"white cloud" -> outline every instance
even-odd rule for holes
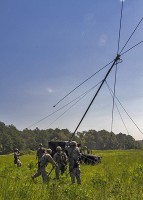
[[[54,93],[55,91],[53,89],[49,88],[47,88],[48,93]]]
[[[47,95],[47,93],[50,94],[55,93],[55,89],[54,91],[53,89],[49,87],[37,86],[39,87],[29,88],[27,91],[27,93],[30,95],[39,96],[43,95]]]
[[[98,42],[99,46],[105,46],[107,42],[107,36],[105,35],[101,35]]]

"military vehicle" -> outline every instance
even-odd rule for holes
[[[52,151],[51,156],[52,154],[52,158],[56,152],[56,147],[59,146],[61,147],[63,151],[67,154],[67,152],[65,148],[67,144],[68,146],[68,141],[50,141],[49,143],[48,141],[48,146]]]
[[[91,154],[82,153],[82,149],[81,151],[81,163],[90,164],[92,164],[93,165],[101,162],[102,157]],[[52,141],[48,142],[48,145],[51,150],[52,150],[52,155],[51,153],[52,157],[56,152],[56,147],[59,146],[63,149],[62,150],[67,154],[68,157],[68,152],[66,151],[66,147],[69,143],[69,141]],[[81,150],[80,146],[81,148],[81,146],[79,143],[78,145]]]
[[[92,164],[93,165],[101,162],[102,157],[100,156],[95,155],[91,154],[83,154],[82,152],[81,157],[81,161],[82,161],[86,164]]]

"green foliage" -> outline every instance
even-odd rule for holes
[[[25,155],[20,157],[22,162],[22,167],[20,168],[16,167],[13,163],[13,155],[0,156],[0,183],[1,187],[0,198],[2,200],[8,199],[21,200],[62,200],[101,200],[142,200],[143,198],[143,156],[143,150],[117,150],[115,151],[111,150],[109,151],[94,151],[94,154],[97,154],[103,157],[101,164],[95,165],[81,165],[81,173],[82,185],[73,184],[72,186],[68,171],[63,175],[58,182],[55,178],[55,172],[53,171],[50,175],[50,181],[46,184],[42,184],[42,179],[43,178],[39,177],[34,181],[31,180],[31,176],[36,172],[37,168],[37,164],[35,159],[35,155]],[[47,168],[48,173],[51,170],[52,166],[49,164]]]
[[[41,143],[42,143],[45,148],[48,148],[48,141],[54,140],[55,141],[68,141],[71,136],[71,132],[67,129],[63,129],[61,130],[57,128],[54,130],[53,129],[41,130],[37,128],[33,130],[25,129],[22,131],[17,130],[15,126],[11,125],[7,126],[4,123],[0,122],[0,154],[6,154],[12,152],[16,148],[23,152],[34,151],[36,150],[40,142]],[[143,144],[143,143],[137,141],[131,136],[120,133],[116,135],[107,131],[103,130],[96,132],[98,131],[92,130],[88,130],[90,131],[78,132],[76,136],[74,136],[73,140],[75,140],[83,145],[88,147],[88,149],[101,149],[105,150],[112,149],[138,149],[142,148]]]

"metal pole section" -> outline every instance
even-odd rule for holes
[[[76,128],[73,134],[72,135],[70,140],[72,140],[72,139],[74,136],[76,132],[84,118],[88,111],[93,102],[98,94],[100,90],[107,78],[112,69],[117,62],[119,59],[120,61],[120,56],[118,53],[116,57],[114,60],[113,64],[112,65],[105,76],[97,91],[89,105],[84,114]]]

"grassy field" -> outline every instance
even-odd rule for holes
[[[101,164],[93,165],[95,166],[81,164],[81,173],[82,185],[72,185],[69,177],[68,170],[64,175],[59,181],[55,180],[55,174],[54,170],[50,175],[50,181],[46,184],[42,184],[42,178],[38,177],[34,182],[31,180],[31,176],[36,172],[37,168],[36,162],[35,155],[24,155],[20,157],[22,164],[22,168],[17,168],[13,163],[13,155],[0,156],[0,200],[63,200],[107,200],[143,200],[143,151],[139,150],[133,150],[125,151],[120,150],[116,151],[96,151],[93,153],[102,156],[102,160]],[[47,168],[47,172],[51,170],[52,166],[49,164]]]

